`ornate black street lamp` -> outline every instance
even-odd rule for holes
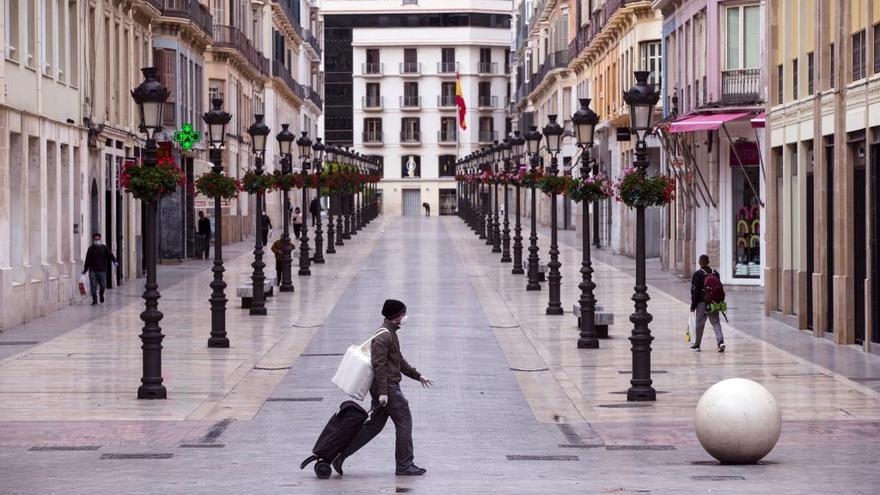
[[[322,167],[325,148],[321,138],[316,138],[315,143],[312,148],[314,152],[315,172],[318,185],[316,189],[316,197],[319,203],[319,209],[316,220],[315,231],[315,238],[314,255],[312,261],[317,264],[324,264],[325,262],[323,255],[323,234],[320,203],[321,194],[320,185],[320,178],[322,171]]]
[[[533,181],[530,185],[531,193],[530,224],[528,267],[527,272],[528,275],[526,291],[541,290],[539,271],[538,242],[536,220],[536,197],[537,193],[535,185]],[[531,126],[524,138],[526,142],[527,153],[530,159],[530,170],[533,174],[537,172],[540,144],[542,137],[541,133],[537,130],[537,126]]]
[[[264,287],[265,276],[263,270],[265,266],[263,259],[263,241],[262,237],[263,225],[263,206],[266,192],[262,189],[257,189],[255,204],[256,229],[252,281],[252,300],[249,315],[266,315]],[[252,139],[252,150],[255,155],[255,173],[259,176],[263,175],[263,163],[267,138],[270,132],[269,127],[263,122],[264,116],[260,114],[255,114],[255,122],[247,129]]]
[[[513,253],[513,263],[512,274],[524,274],[522,258],[522,253],[523,249],[522,240],[520,212],[520,195],[521,183],[517,181],[515,187],[515,203],[516,201]],[[510,141],[511,151],[513,157],[514,171],[518,175],[520,171],[520,160],[522,159],[525,140],[520,134],[520,131],[515,131],[513,137]]]
[[[352,218],[350,231],[350,235],[357,235],[357,231],[361,228],[360,196],[360,187],[352,195]],[[355,150],[352,157],[352,165],[356,173],[360,174],[360,154]]]
[[[558,260],[559,251],[557,240],[557,195],[555,189],[550,196],[551,220],[551,240],[549,253],[548,274],[549,300],[546,315],[560,315],[564,314],[560,298],[562,276],[559,270],[561,264]],[[558,160],[557,156],[560,151],[563,129],[556,121],[557,115],[548,115],[549,122],[543,129],[548,151],[551,156],[549,175],[556,176],[558,172]]]
[[[159,323],[164,316],[158,309],[159,292],[156,273],[157,253],[157,241],[156,228],[158,199],[145,200],[144,220],[144,265],[147,273],[144,292],[145,310],[139,315],[144,324],[141,335],[143,368],[141,382],[137,393],[138,399],[167,399],[167,391],[164,385],[161,370],[161,355],[163,335]],[[146,134],[144,166],[155,167],[158,163],[156,155],[157,146],[155,135],[161,128],[164,105],[170,93],[157,79],[158,69],[152,66],[141,69],[145,79],[138,87],[131,91],[131,95],[138,107],[140,120],[139,129]]]
[[[351,193],[344,194],[345,202],[345,212],[342,236],[345,240],[350,240],[352,232],[353,198]],[[346,149],[344,155],[344,161],[348,168],[352,167],[354,155],[350,150]]]
[[[329,197],[328,211],[327,247],[325,252],[328,254],[336,254],[335,243],[335,232],[333,214],[334,194],[328,189]],[[325,146],[325,156],[326,160],[331,166],[335,167],[336,159],[336,148],[332,146]]]
[[[294,288],[291,271],[292,260],[289,230],[291,208],[289,194],[289,187],[284,187],[283,192],[283,220],[282,243],[282,265],[281,278],[279,290],[282,292],[293,292]],[[292,174],[292,155],[291,157],[292,145],[295,138],[293,133],[289,131],[289,124],[282,124],[282,130],[276,137],[278,142],[281,158],[282,174]]]
[[[223,278],[224,269],[222,247],[222,200],[219,195],[214,198],[214,260],[212,269],[213,279],[210,285],[212,292],[209,300],[211,307],[211,335],[208,341],[208,347],[217,348],[227,348],[230,344],[225,327],[225,315],[227,299],[225,295],[226,284]],[[208,133],[209,157],[212,167],[212,173],[219,175],[223,173],[222,156],[225,140],[226,125],[230,122],[232,115],[222,109],[223,99],[212,99],[212,110],[204,114],[203,119],[207,125]]]
[[[502,235],[502,252],[501,263],[508,263],[513,262],[510,253],[510,241],[509,214],[509,187],[506,180],[503,185],[504,191],[504,215]],[[511,152],[512,148],[509,137],[505,137],[503,141],[499,146],[501,155],[504,173],[508,174],[510,171]]]
[[[347,204],[345,194],[339,194],[337,198],[338,200],[338,208],[339,208],[337,216],[336,233],[336,239],[335,246],[344,246],[344,218],[346,214]],[[347,150],[340,148],[336,148],[337,165],[344,166],[347,162]]]
[[[302,214],[304,218],[308,208],[308,198],[309,164],[312,142],[308,137],[308,131],[302,131],[302,135],[296,142],[298,147],[303,181],[302,194]],[[300,241],[300,255],[298,276],[311,276],[308,237],[308,222],[303,220]]]
[[[636,277],[633,297],[634,305],[634,313],[629,317],[634,326],[630,339],[632,355],[632,371],[631,386],[627,392],[627,401],[656,401],[656,392],[652,386],[651,371],[651,343],[653,339],[650,333],[649,324],[653,318],[647,310],[647,303],[650,298],[647,292],[645,266],[646,259],[645,220],[645,206],[636,206]],[[630,126],[636,135],[637,140],[634,152],[635,159],[633,164],[639,174],[645,174],[648,167],[646,137],[652,129],[653,112],[660,96],[648,82],[649,71],[634,71],[636,84],[623,94],[624,102],[630,107]]]
[[[595,327],[595,311],[596,299],[594,295],[595,284],[592,279],[593,270],[591,260],[590,224],[589,203],[582,201],[582,266],[580,271],[582,275],[582,281],[579,285],[581,296],[579,301],[580,309],[580,336],[577,344],[577,348],[599,348],[599,342]],[[589,106],[591,99],[585,98],[579,100],[580,108],[572,115],[572,120],[575,130],[577,144],[581,149],[581,177],[586,178],[590,172],[591,161],[589,154],[594,142],[594,135],[595,127],[599,121],[599,117]]]
[[[481,224],[481,235],[480,239],[485,239],[485,245],[493,245],[492,234],[492,226],[491,207],[490,188],[488,184],[484,184],[480,179],[479,187],[479,191],[481,207],[481,215],[482,219]],[[476,163],[480,175],[487,170],[491,171],[487,166],[487,158],[489,154],[488,148],[483,148],[478,153]]]
[[[489,156],[490,170],[496,175],[496,180],[493,181],[494,185],[492,194],[494,203],[492,215],[492,253],[501,253],[501,239],[499,211],[499,204],[498,183],[497,176],[501,169],[502,154],[499,142],[495,140],[488,154]]]

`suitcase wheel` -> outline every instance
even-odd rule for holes
[[[316,474],[319,479],[329,479],[332,472],[330,463],[326,461],[318,461],[315,465],[314,470]]]
[[[300,468],[301,470],[305,468],[308,464],[318,459],[318,455],[312,455],[304,460],[301,464]]]

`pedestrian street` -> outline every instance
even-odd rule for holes
[[[630,362],[626,316],[630,310],[631,275],[603,262],[596,262],[599,303],[615,314],[615,324],[598,350],[578,350],[575,316],[543,316],[546,291],[521,291],[522,278],[513,277],[456,217],[378,219],[358,235],[364,236],[333,264],[313,267],[313,276],[295,278],[296,292],[269,298],[267,317],[251,317],[230,301],[228,329],[232,346],[228,349],[205,349],[209,265],[205,261],[162,267],[159,278],[178,281],[163,288],[166,401],[138,401],[134,394],[139,375],[137,283],[107,293],[112,304],[99,308],[100,317],[84,318],[91,307],[80,305],[0,334],[0,342],[21,342],[46,319],[38,344],[5,355],[0,365],[0,454],[2,493],[479,493],[708,493],[833,492],[872,493],[878,478],[852,475],[880,452],[880,395],[870,388],[725,324],[728,351],[692,353],[681,338],[685,304],[652,287],[653,379],[659,394],[656,403],[628,403],[625,398]],[[347,345],[364,341],[381,322],[378,310],[388,296],[406,301],[410,321],[399,337],[406,359],[437,383],[425,391],[412,381],[402,383],[413,413],[416,462],[429,471],[418,478],[394,477],[392,425],[346,462],[346,474],[319,481],[310,469],[298,469],[327,419],[346,397],[329,381]],[[782,410],[783,432],[775,449],[756,466],[720,466],[698,445],[693,428],[695,403],[713,382],[736,375],[758,381],[772,391]],[[568,308],[574,300],[578,251],[562,243],[563,301]],[[237,244],[227,267],[231,286],[247,275],[248,249]],[[876,358],[865,355],[866,371],[877,372]]]

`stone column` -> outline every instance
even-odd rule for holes
[[[771,151],[770,143],[772,133],[768,128],[767,137],[763,142],[764,154],[767,158],[766,163],[766,181],[765,188],[766,194],[764,215],[766,255],[764,261],[764,315],[768,315],[778,307],[777,288],[778,284],[777,197],[776,185],[777,167],[777,158]],[[776,73],[774,63],[776,50],[780,48],[774,45],[776,31],[779,27],[774,8],[766,8],[766,20],[764,26],[765,59],[764,71],[768,85],[768,94],[767,101],[772,102],[774,97],[778,92],[778,80],[768,75]],[[772,126],[773,117],[768,117],[768,123]]]
[[[828,249],[826,243],[828,224],[827,197],[829,185],[827,183],[828,172],[822,123],[822,98],[815,98],[813,102],[813,117],[814,183],[814,270],[812,274],[813,292],[813,334],[817,337],[823,337],[830,324],[827,320],[827,278],[831,275],[826,272]],[[815,42],[814,52],[816,55],[815,66],[819,68],[815,82],[817,90],[824,90],[830,86],[830,72],[826,67],[830,57],[828,46],[828,6],[826,1],[815,2],[814,22]]]

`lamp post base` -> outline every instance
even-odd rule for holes
[[[632,402],[651,401],[656,401],[656,391],[649,385],[637,388],[635,387],[630,388],[627,392],[627,400]]]
[[[591,340],[580,338],[578,339],[577,346],[578,349],[599,349],[599,340]]]
[[[230,342],[228,338],[224,337],[211,337],[208,341],[208,348],[226,348],[230,347]]]
[[[156,399],[167,399],[167,391],[163,384],[143,384],[138,389],[137,398],[149,400]]]

